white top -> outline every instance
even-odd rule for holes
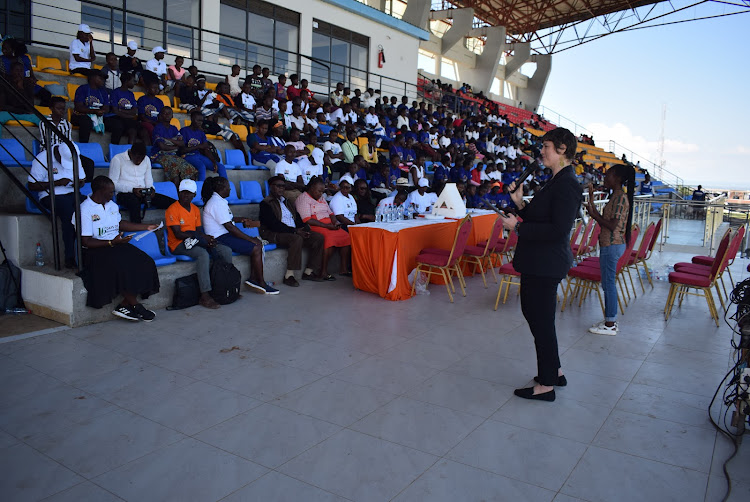
[[[385,208],[388,204],[393,205],[395,205],[395,196],[390,196],[383,199],[379,202],[377,207],[381,208]]]
[[[291,115],[293,110],[292,111],[293,105],[293,100],[287,100],[286,106],[285,115]],[[309,103],[301,102],[301,113],[306,115],[309,110]],[[273,107],[278,113],[279,109],[278,101],[274,98],[274,105]]]
[[[241,93],[241,89],[239,85],[240,75],[234,76],[230,74],[226,77],[230,87],[230,96],[234,97]],[[252,108],[249,105],[248,108]],[[244,105],[244,98],[243,103]]]
[[[105,87],[111,91],[115,89],[120,88],[122,84],[120,76],[121,76],[121,72],[118,67],[118,69],[113,70],[106,65],[103,70],[107,76],[107,78],[105,81]]]
[[[69,63],[69,68],[70,70],[82,68],[91,69],[91,62],[77,62],[74,56],[75,54],[83,58],[90,58],[90,51],[91,47],[89,42],[83,43],[77,38],[71,43],[69,51],[70,52]]]
[[[433,148],[439,148],[438,135],[437,133],[430,133],[429,136],[429,145]]]
[[[417,181],[418,180],[425,177],[425,168],[414,163],[411,167],[416,170],[417,177]],[[413,180],[410,171],[408,178],[410,186],[413,186]]]
[[[139,165],[134,164],[130,158],[127,151],[115,155],[111,160],[109,171],[109,178],[114,182],[116,193],[127,193],[132,192],[134,188],[149,188],[154,186],[151,171],[151,162],[147,155]]]
[[[330,152],[335,155],[341,153],[342,151],[341,145],[335,142],[325,141],[323,148],[324,152]],[[342,159],[331,158],[331,163],[334,164],[340,161]]]
[[[319,151],[321,156],[320,162],[316,160],[317,164],[312,164],[307,157],[300,157],[297,162],[299,170],[305,185],[307,185],[313,176],[322,176],[323,172],[322,159],[322,152],[317,147],[312,154],[315,155],[315,150]]]
[[[357,204],[355,200],[351,195],[345,197],[341,192],[337,192],[332,198],[329,204],[333,213],[336,215],[342,215],[354,223],[357,212]]]
[[[416,191],[411,192],[407,198],[406,204],[408,205],[413,203],[416,206],[417,210],[420,214],[424,214],[427,210],[428,207],[434,206],[438,198],[437,194],[433,193],[425,193],[424,195],[420,195],[418,190],[414,190]]]
[[[330,113],[330,120],[334,125],[345,124],[351,121],[352,125],[357,123],[357,116],[355,112],[351,111],[347,114],[343,113],[343,108],[337,108],[334,112]]]
[[[233,221],[233,215],[226,200],[216,193],[213,193],[211,197],[206,203],[204,207],[202,219],[203,229],[206,234],[216,238],[229,232],[224,226],[225,223]]]
[[[379,118],[376,114],[372,114],[368,113],[365,117],[365,122],[367,126],[369,126],[376,127],[379,123]]]
[[[290,129],[293,127],[301,131],[304,129],[305,123],[305,118],[301,115],[297,117],[290,115],[285,116],[286,127]]]
[[[211,104],[215,95],[210,89],[203,89],[197,91],[199,99],[203,99],[203,98],[207,93],[208,95],[203,103],[203,108],[204,108]]]
[[[293,215],[285,204],[286,198],[282,196],[280,199],[281,218],[281,222],[287,226],[292,228],[296,228],[296,223]]]
[[[145,69],[154,73],[160,77],[167,74],[167,66],[165,60],[158,60],[154,58],[146,62],[146,65]]]
[[[317,147],[314,147],[310,156],[312,157],[315,162],[316,165],[321,166],[323,165],[324,155],[324,154],[323,150],[316,146]]]
[[[243,106],[251,110],[255,109],[257,103],[253,95],[244,93],[241,93],[241,99]]]
[[[107,241],[115,238],[119,233],[119,228],[121,217],[118,206],[114,201],[110,200],[104,205],[95,203],[91,198],[88,198],[80,204],[81,230],[81,235]],[[75,215],[72,215],[72,222],[75,226]]]
[[[285,158],[283,158],[277,162],[275,168],[274,175],[279,176],[283,176],[287,181],[292,182],[296,182],[298,178],[302,173],[300,169],[296,163],[291,163],[287,162]]]
[[[451,143],[451,139],[444,135],[440,137],[439,142],[440,146],[447,148]]]
[[[403,116],[399,115],[397,119],[397,123],[396,126],[399,130],[403,127],[401,126],[406,126],[408,130],[409,128],[409,117],[407,116]]]
[[[28,178],[28,183],[41,182],[48,182],[47,157],[47,151],[41,151],[32,162],[30,174]],[[73,193],[73,168],[66,169],[55,159],[53,154],[53,180],[55,181],[66,178],[72,180],[67,186],[55,186],[54,191],[55,195],[63,195]],[[86,176],[79,158],[79,180],[83,180]],[[38,191],[40,200],[50,195],[48,190]]]

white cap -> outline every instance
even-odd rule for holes
[[[409,186],[409,182],[407,178],[403,177],[401,177],[396,180],[396,186]]]
[[[60,155],[61,159],[61,164],[65,170],[66,169],[73,170],[73,156],[69,147],[63,143],[58,144],[58,151]],[[75,152],[76,156],[79,156],[78,161],[79,169],[81,165],[80,152],[78,146],[74,144]]]
[[[184,179],[180,182],[179,187],[179,192],[186,191],[193,193],[197,193],[197,186],[196,182],[188,178],[189,179]]]
[[[127,47],[131,50],[137,50],[138,48],[138,46],[136,42],[134,41],[129,41],[127,45]]]
[[[419,187],[428,187],[429,185],[429,181],[425,178],[420,178],[418,184]]]
[[[93,32],[91,30],[89,26],[90,25],[85,24],[80,24],[77,31],[89,34]]]
[[[166,53],[166,51],[163,47],[159,46],[157,46],[152,49],[152,52],[154,55],[160,52],[165,53]]]
[[[339,182],[338,180],[339,187],[341,183],[345,181],[352,185],[354,184],[354,181],[352,177],[347,173],[340,177]]]

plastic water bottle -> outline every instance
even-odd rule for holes
[[[376,207],[375,222],[379,222],[378,223],[382,221],[383,212],[382,210],[382,206],[379,205]]]
[[[36,245],[35,256],[35,265],[39,267],[45,266],[44,265],[44,258],[41,246],[42,245],[38,242]]]
[[[394,221],[394,211],[393,206],[392,204],[388,204],[386,214],[387,218],[387,222],[389,222],[389,223]]]

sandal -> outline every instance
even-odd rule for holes
[[[336,277],[331,274],[329,274],[321,278],[325,281],[335,281],[337,280]]]

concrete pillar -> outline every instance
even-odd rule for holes
[[[517,43],[513,45],[513,57],[506,63],[505,70],[505,79],[509,78],[514,73],[520,69],[522,65],[528,61],[530,56],[530,43]]]
[[[533,111],[539,107],[551,69],[551,55],[546,54],[544,55],[534,55],[530,62],[535,62],[537,66],[534,75],[528,79],[527,88],[517,88],[517,99],[523,103],[523,108]]]
[[[490,89],[498,69],[498,65],[506,45],[506,31],[505,27],[499,26],[485,28],[487,37],[482,54],[477,56],[474,75],[474,87],[483,91],[485,95],[489,95]]]
[[[441,52],[444,55],[452,48],[463,39],[472,28],[474,13],[473,8],[463,8],[459,9],[452,9],[448,11],[448,15],[444,15],[440,17],[432,16],[436,19],[451,16],[453,20],[451,28],[445,33],[442,39]],[[442,11],[434,14],[440,14],[447,11]]]
[[[430,11],[431,1],[429,0],[410,0],[407,4],[402,20],[420,28],[426,28],[427,23]]]

